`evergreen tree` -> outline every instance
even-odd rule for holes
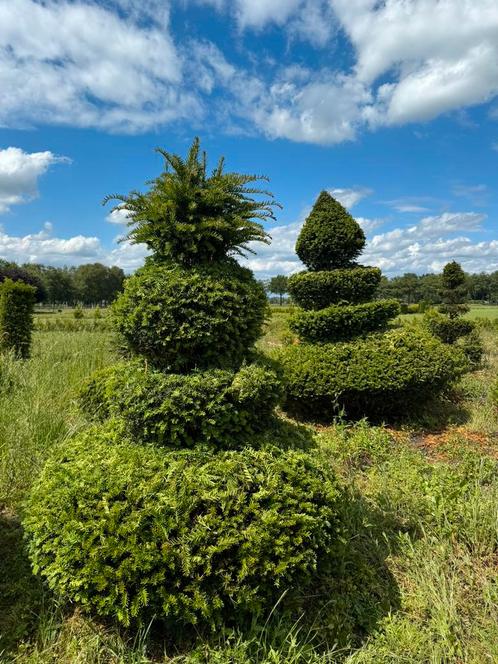
[[[440,312],[448,315],[450,319],[455,319],[469,311],[469,307],[465,303],[468,297],[468,291],[466,285],[466,276],[460,264],[454,261],[445,265],[442,275],[442,288],[441,292],[442,304],[439,308]]]

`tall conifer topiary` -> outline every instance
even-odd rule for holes
[[[250,249],[247,243],[268,238],[259,221],[272,216],[273,196],[249,185],[259,178],[224,172],[222,161],[210,176],[196,139],[186,160],[163,151],[167,167],[147,192],[120,197],[120,209],[130,213],[131,241],[146,243],[153,252],[146,266],[129,279],[115,306],[114,319],[129,359],[94,375],[82,390],[82,407],[99,424],[68,444],[72,448],[55,452],[44,476],[33,491],[25,522],[32,560],[55,590],[103,616],[112,616],[124,624],[162,618],[177,626],[202,622],[214,627],[261,611],[268,612],[286,592],[310,582],[320,565],[330,559],[335,543],[339,489],[331,471],[309,455],[270,449],[252,450],[254,434],[268,426],[281,391],[275,371],[252,362],[252,346],[260,334],[267,306],[264,291],[250,271],[239,266],[232,257]]]
[[[0,350],[11,350],[19,358],[27,359],[30,355],[33,324],[33,311],[35,303],[36,288],[21,281],[14,282],[10,279],[6,279],[0,286]]]
[[[322,192],[305,222],[296,244],[296,252],[308,269],[289,278],[289,290],[299,309],[290,319],[290,326],[302,343],[288,347],[278,353],[285,375],[287,409],[310,418],[330,419],[341,410],[351,417],[386,415],[420,401],[441,389],[460,372],[460,365],[439,342],[412,330],[387,330],[389,323],[399,314],[399,304],[396,300],[372,301],[381,279],[380,269],[362,266],[355,263],[365,244],[365,236],[360,226],[340,203],[326,192]]]

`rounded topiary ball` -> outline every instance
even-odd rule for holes
[[[159,368],[176,372],[189,371],[196,368],[225,368],[239,366],[248,355],[256,340],[260,337],[267,310],[267,301],[263,286],[255,280],[250,270],[241,267],[232,259],[220,263],[187,268],[171,263],[150,264],[139,271],[126,282],[124,291],[114,305],[114,320],[116,328],[128,349],[134,354],[142,355]]]
[[[212,626],[240,620],[262,610],[268,613],[284,591],[297,589],[301,592],[312,579],[318,566],[328,559],[336,542],[340,493],[339,486],[331,471],[304,452],[248,450],[211,454],[191,452],[166,452],[158,448],[147,448],[123,441],[109,428],[93,428],[53,452],[32,491],[24,523],[33,565],[54,591],[101,616],[109,616],[128,626],[132,621],[149,622],[152,616],[185,624],[206,623]]]
[[[296,253],[304,264],[311,270],[327,270],[346,267],[350,266],[361,253],[365,243],[365,236],[360,226],[341,204],[337,201],[326,191],[322,191],[314,205],[310,214],[307,218],[299,235],[296,245]]]

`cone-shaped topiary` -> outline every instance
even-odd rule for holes
[[[355,264],[366,240],[359,225],[344,208],[327,193],[322,191],[296,243],[296,252],[310,270],[293,276],[289,281],[290,294],[301,308],[290,318],[290,326],[303,343],[288,347],[278,352],[286,383],[285,407],[291,412],[313,419],[329,420],[340,411],[351,417],[383,416],[413,405],[413,400],[419,403],[445,388],[452,380],[461,374],[465,362],[459,350],[452,362],[452,352],[429,335],[402,330],[383,335],[390,321],[399,314],[399,304],[395,301],[370,301],[381,278],[380,270]]]
[[[326,191],[322,191],[314,205],[312,211],[305,221],[296,244],[296,253],[305,265],[311,270],[327,270],[349,266],[361,253],[365,243],[365,236],[360,226],[341,204],[337,201]]]

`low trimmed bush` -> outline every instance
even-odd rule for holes
[[[269,612],[283,592],[298,589],[301,594],[324,563],[329,563],[337,538],[340,489],[330,470],[305,453],[270,451],[223,452],[216,455],[194,452],[170,452],[117,440],[111,429],[93,428],[53,452],[31,493],[24,521],[33,568],[59,596],[101,616],[110,617],[125,625],[138,622],[148,624],[151,618],[173,622],[172,630],[183,624],[206,624],[212,627],[253,618],[260,611]]]
[[[301,340],[311,343],[341,341],[346,340],[372,332],[385,330],[389,322],[399,314],[399,303],[395,300],[390,301],[375,301],[357,305],[334,305],[318,311],[309,311],[301,310],[296,312],[289,320],[289,328],[296,333]]]
[[[226,259],[223,263],[187,268],[168,263],[147,265],[126,281],[124,291],[113,305],[114,321],[120,335],[133,355],[142,355],[158,368],[174,372],[181,372],[206,368],[232,368],[241,365],[262,332],[262,326],[268,311],[266,296],[263,286],[255,280],[250,270],[240,267],[234,260]]]
[[[466,371],[467,363],[462,352],[457,348],[443,343],[426,332],[403,328],[347,343],[317,345],[301,344],[280,349],[276,354],[283,371],[285,396],[284,406],[289,412],[308,419],[329,421],[343,410],[348,418],[368,416],[374,418],[402,416],[446,388]]]
[[[458,339],[456,343],[458,347],[462,350],[469,364],[469,368],[472,370],[479,368],[481,366],[484,354],[484,346],[478,329],[474,328],[470,333]]]
[[[26,359],[30,355],[33,324],[33,313],[35,301],[36,288],[21,281],[14,282],[10,279],[5,279],[0,285],[0,350],[12,351],[16,357]]]
[[[451,318],[434,311],[430,311],[425,314],[424,319],[424,324],[431,333],[445,343],[449,344],[453,344],[460,338],[470,334],[475,330],[475,325],[472,321],[460,318]]]
[[[358,266],[354,268],[315,272],[305,271],[290,276],[288,282],[289,292],[296,304],[306,310],[315,310],[322,309],[331,305],[345,302],[354,304],[366,302],[372,299],[381,280],[381,272],[379,268]]]
[[[83,409],[92,418],[101,421],[109,417],[121,419],[127,431],[134,440],[141,443],[149,443],[176,448],[189,448],[200,445],[220,449],[228,449],[247,444],[253,434],[268,426],[268,421],[281,395],[281,385],[275,373],[265,367],[254,365],[242,367],[237,373],[225,370],[211,370],[186,374],[167,374],[151,369],[138,361],[120,363],[102,370],[90,377],[81,391],[80,402]]]

